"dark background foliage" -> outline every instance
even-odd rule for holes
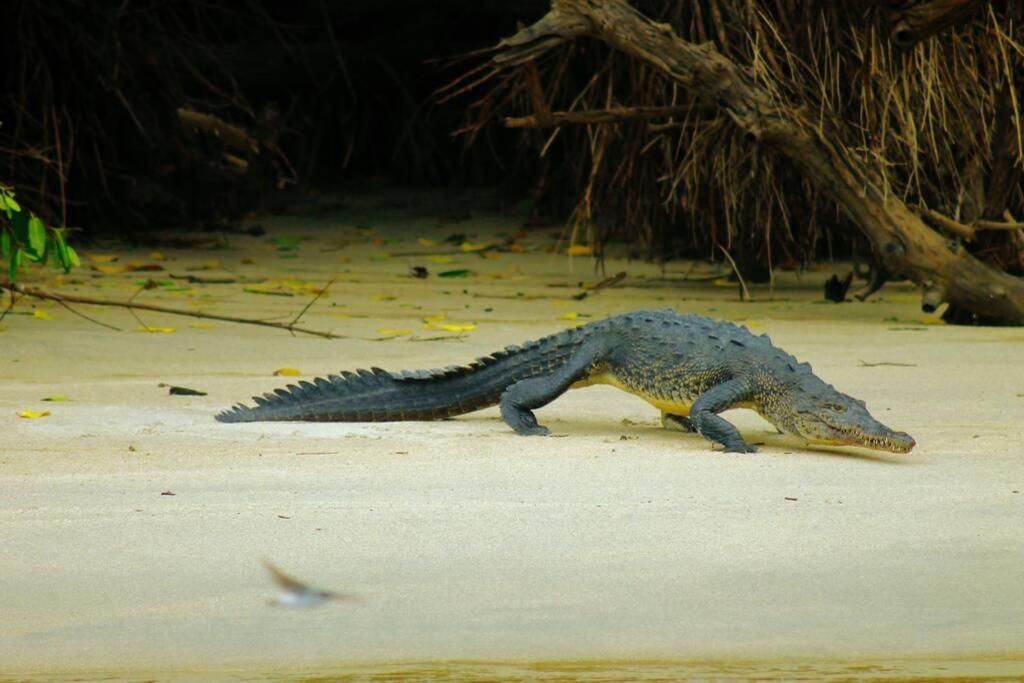
[[[548,3],[540,1],[414,3],[251,0],[239,3],[147,0],[95,3],[78,0],[15,0],[5,12],[0,110],[0,176],[49,223],[81,227],[85,235],[167,228],[224,227],[253,208],[275,208],[309,188],[351,188],[378,182],[442,186],[499,185],[509,197],[531,197],[536,217],[565,222],[599,242],[623,238],[658,259],[686,254],[717,258],[727,248],[750,279],[763,279],[777,265],[859,250],[856,231],[789,163],[752,145],[721,114],[705,109],[654,71],[595,42],[581,41],[560,49],[537,65],[513,71],[440,104],[434,92],[480,62],[482,57],[451,58],[492,44],[545,13]],[[693,42],[711,41],[730,58],[752,66],[756,80],[788,101],[809,103],[840,124],[833,133],[847,146],[883,164],[894,187],[909,201],[966,221],[1004,209],[1024,214],[1018,171],[1003,196],[992,198],[993,175],[1020,166],[1019,120],[1010,104],[1024,92],[1020,3],[998,0],[964,25],[908,49],[891,44],[878,1],[706,0],[692,3],[640,0],[636,6]],[[613,125],[507,130],[499,118],[534,113],[539,101],[554,111],[629,106],[693,107],[672,116]],[[258,153],[229,148],[223,137],[182,124],[178,111],[185,109],[238,127],[259,144]],[[1020,248],[1008,234],[985,235],[973,248],[1004,269],[1020,272]]]

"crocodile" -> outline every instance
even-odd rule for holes
[[[900,453],[909,452],[916,444],[910,435],[890,429],[872,417],[864,402],[842,393],[815,375],[810,366],[775,346],[767,335],[756,336],[744,327],[702,316],[681,314],[672,309],[634,311],[596,321],[476,359],[467,365],[428,370],[392,372],[376,368],[303,381],[254,398],[255,407],[238,404],[215,417],[225,423],[282,420],[369,422],[438,420],[497,405],[505,422],[520,435],[548,435],[550,430],[538,423],[534,412],[570,389],[599,384],[612,385],[644,399],[662,411],[662,423],[666,428],[699,433],[728,452],[757,451],[719,412],[738,407],[753,409],[783,432],[794,434],[813,444],[850,445]]]

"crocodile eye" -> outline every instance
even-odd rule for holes
[[[838,413],[846,412],[846,407],[840,404],[830,403],[825,405],[826,408]]]

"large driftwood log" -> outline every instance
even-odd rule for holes
[[[957,241],[948,240],[930,228],[896,196],[883,176],[867,162],[851,153],[805,103],[784,103],[755,82],[750,73],[719,53],[710,42],[697,45],[678,38],[670,25],[657,23],[639,13],[624,0],[552,0],[551,10],[538,21],[497,44],[491,63],[497,68],[529,62],[555,46],[577,37],[592,36],[657,68],[703,102],[716,103],[751,140],[768,146],[794,161],[863,231],[883,268],[890,273],[911,278],[923,287],[923,308],[929,312],[942,302],[949,302],[989,323],[1024,325],[1024,281],[990,267],[966,251]]]

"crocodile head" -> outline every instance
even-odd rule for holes
[[[829,445],[849,445],[899,453],[908,453],[917,443],[908,433],[895,431],[878,421],[868,412],[865,402],[842,393],[816,378],[792,388],[767,406],[763,413],[782,430],[802,437],[811,443]]]

